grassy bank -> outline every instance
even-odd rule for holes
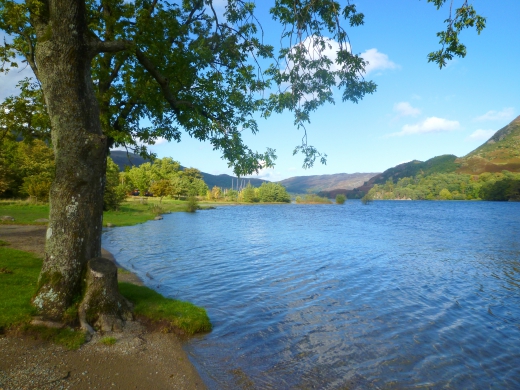
[[[118,211],[105,211],[103,215],[103,225],[111,224],[115,226],[127,226],[142,223],[155,218],[156,216],[173,212],[185,211],[187,202],[182,200],[164,199],[160,202],[158,198],[147,198],[129,197],[120,207]],[[2,201],[0,204],[0,216],[9,216],[14,218],[14,221],[0,221],[1,224],[9,224],[32,225],[45,224],[45,222],[34,222],[39,219],[48,219],[49,215],[49,204],[34,204],[23,201]],[[208,208],[211,206],[206,204],[200,208]]]
[[[153,219],[159,215],[175,212],[181,212],[186,211],[188,204],[187,200],[179,200],[164,198],[161,202],[159,198],[152,198],[128,197],[126,201],[122,203],[117,211],[105,211],[103,214],[103,225],[120,226],[129,226],[139,224]],[[13,201],[5,200],[0,202],[0,216],[9,216],[14,218],[14,221],[0,221],[0,224],[35,225],[45,225],[47,222],[35,222],[37,219],[49,219],[49,204],[35,204],[24,201]],[[198,203],[198,208],[202,210],[214,208],[216,206],[245,205],[288,204],[286,203],[244,203],[221,201],[213,201],[203,200]]]
[[[34,204],[23,201],[0,201],[0,216],[12,216],[16,221],[0,221],[3,224],[19,224],[23,225],[32,224],[32,225],[45,224],[45,222],[35,222],[35,220],[42,219],[48,219],[49,215],[49,204]]]
[[[9,248],[5,242],[0,241],[0,333],[13,329],[47,340],[61,344],[71,349],[75,349],[85,342],[85,334],[81,331],[69,328],[55,329],[28,325],[35,312],[30,303],[31,298],[35,292],[38,276],[43,262],[33,254]],[[135,314],[148,318],[151,322],[163,322],[174,328],[179,328],[186,334],[190,335],[211,330],[211,324],[205,310],[189,303],[166,298],[147,287],[133,285],[126,283],[120,283],[120,292],[135,305]]]

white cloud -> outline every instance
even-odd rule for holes
[[[398,117],[414,116],[418,116],[421,112],[421,110],[416,108],[412,107],[410,103],[406,102],[400,102],[395,104],[394,105],[393,109],[398,115]]]
[[[483,115],[476,118],[474,119],[477,121],[491,121],[508,120],[513,119],[514,115],[515,115],[515,111],[513,107],[507,107],[499,111],[491,110],[489,111]]]
[[[365,73],[368,74],[378,70],[395,69],[400,67],[389,59],[388,55],[380,52],[375,48],[371,49],[367,50],[360,55],[364,60],[369,62],[365,69]]]
[[[281,172],[275,171],[275,169],[273,168],[264,168],[259,170],[258,174],[255,174],[244,177],[245,181],[248,178],[256,178],[271,181],[278,181],[282,180],[282,176]]]
[[[337,71],[341,69],[336,62],[337,54],[340,48],[340,46],[338,42],[330,38],[323,37],[324,47],[318,42],[316,42],[316,37],[309,36],[301,43],[307,50],[307,59],[317,59],[322,56],[329,58],[333,62],[329,69],[332,71]],[[365,75],[375,71],[387,69],[395,69],[400,67],[389,59],[388,55],[380,52],[375,48],[362,52],[360,55],[368,63],[365,69]],[[351,51],[350,45],[346,42],[346,50]],[[288,64],[288,68],[290,68],[294,65],[290,61]]]
[[[162,137],[158,137],[155,141],[154,145],[156,146],[159,145],[168,143],[168,140]]]
[[[330,71],[337,71],[341,69],[336,62],[337,54],[340,48],[339,42],[327,37],[322,38],[324,44],[322,47],[320,40],[312,36],[308,36],[302,41],[301,45],[305,48],[307,52],[305,57],[309,60],[316,60],[322,57],[326,57],[333,62],[330,66]],[[294,63],[292,61],[288,61],[286,71],[294,66]],[[350,46],[347,42],[346,47],[349,52],[350,50]],[[295,47],[299,45],[295,45]]]
[[[451,121],[443,118],[433,117],[427,117],[424,121],[417,123],[413,125],[407,125],[403,126],[402,131],[390,134],[389,136],[401,136],[417,134],[422,134],[431,133],[452,131],[456,130],[460,128],[460,123],[457,121]]]
[[[496,130],[488,130],[478,129],[466,138],[466,141],[486,141],[490,138],[495,134]]]

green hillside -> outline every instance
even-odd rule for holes
[[[414,160],[410,162],[404,163],[388,169],[382,173],[374,177],[365,184],[368,185],[383,184],[390,180],[396,182],[400,179],[407,177],[413,177],[419,174],[426,175],[430,175],[436,173],[449,173],[454,172],[459,168],[459,164],[456,164],[457,156],[453,155],[442,155],[430,159],[424,162],[418,160]]]
[[[500,172],[504,170],[512,172],[520,172],[520,115],[509,124],[495,133],[488,141],[467,155],[457,160],[460,167],[457,172],[471,174],[479,174],[485,172]]]
[[[408,199],[467,200],[476,199],[505,201],[506,200],[520,200],[520,116],[497,132],[485,143],[467,155],[461,158],[451,155],[438,156],[424,162],[415,160],[389,169],[371,179],[363,186],[356,189],[357,193],[352,195],[358,195],[363,192],[375,199]]]
[[[139,166],[146,162],[150,162],[149,161],[140,156],[133,153],[128,152],[119,150],[112,150],[109,155],[112,159],[118,166],[121,171],[124,171],[125,167],[126,166],[130,167],[135,166]]]
[[[336,189],[350,190],[361,185],[379,173],[355,173],[351,174],[344,173],[324,175],[296,176],[278,182],[287,188],[287,192],[299,194],[310,192],[315,193],[322,191],[328,191]]]

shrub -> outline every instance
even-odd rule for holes
[[[373,199],[373,197],[371,195],[367,194],[361,198],[361,201],[363,205],[367,205],[371,203]]]
[[[189,196],[186,203],[185,210],[188,212],[195,212],[199,207],[197,198],[194,196]]]
[[[335,199],[337,204],[344,204],[346,200],[346,196],[342,194],[338,194]]]
[[[157,216],[165,213],[166,212],[164,208],[161,205],[157,204],[154,203],[149,206],[149,209],[151,213]]]
[[[329,199],[325,197],[321,197],[315,194],[307,194],[303,199],[301,196],[297,196],[296,199],[296,203],[311,204],[329,204],[333,203]]]
[[[52,178],[48,175],[44,173],[40,174],[26,177],[23,180],[22,191],[28,194],[29,196],[34,197],[42,201],[47,202],[49,197],[50,188],[52,183]]]

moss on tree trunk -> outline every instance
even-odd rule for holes
[[[122,330],[123,322],[127,320],[132,320],[132,305],[119,293],[117,279],[117,268],[114,263],[107,259],[103,258],[94,258],[89,261],[87,266],[86,281],[86,292],[79,307],[79,317],[82,328],[92,333],[93,329],[91,325],[103,331],[118,331]]]
[[[91,48],[85,6],[84,1],[49,0],[35,3],[38,12],[31,12],[31,21],[35,28],[38,41],[35,54],[38,71],[37,77],[41,83],[52,128],[52,140],[56,164],[56,175],[50,191],[50,221],[48,227],[44,262],[39,281],[39,288],[32,301],[42,317],[60,321],[68,307],[83,294],[82,286],[88,260],[101,256],[101,240],[103,197],[106,164],[107,142],[102,132],[98,105],[91,78],[91,62],[95,53]]]

